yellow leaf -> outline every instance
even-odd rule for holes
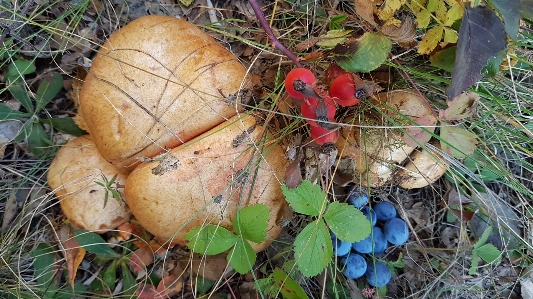
[[[434,12],[438,9],[439,1],[440,0],[429,0],[427,4],[427,8],[430,12]]]
[[[385,21],[389,19],[393,18],[394,14],[402,5],[406,3],[406,0],[386,0],[385,4],[382,8],[377,11],[377,14],[380,19]]]
[[[427,31],[426,35],[424,37],[418,46],[418,53],[421,54],[428,54],[432,52],[438,44],[438,43],[442,38],[444,27],[445,26],[439,25],[441,26],[434,27]]]
[[[445,4],[444,1],[440,0],[438,6],[437,11],[436,9],[435,14],[438,20],[443,24],[446,19],[447,13],[447,9]]]
[[[417,14],[421,11],[426,9],[423,8],[425,8],[427,1],[428,0],[411,0],[410,5],[410,7],[413,12],[413,13]]]
[[[402,23],[401,21],[395,18],[392,18],[388,20],[380,27],[383,28],[387,26],[390,26],[401,27]]]
[[[457,43],[458,37],[458,35],[456,31],[450,28],[445,27],[444,30],[444,42],[449,43]]]
[[[427,10],[425,9],[416,15],[417,21],[417,27],[420,28],[427,28],[430,22],[431,18],[431,13]]]
[[[462,18],[463,12],[463,8],[460,3],[455,2],[448,11],[446,15],[446,17],[444,23],[445,26],[450,26],[456,21]]]
[[[316,44],[319,46],[327,48],[332,48],[338,44],[341,44],[345,42],[347,37],[352,31],[350,30],[338,29],[340,30],[332,30],[328,31],[326,35],[320,35],[319,40]]]
[[[184,6],[188,6],[192,4],[194,1],[195,0],[180,0],[178,1],[184,5]]]

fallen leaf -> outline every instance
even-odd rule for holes
[[[380,28],[380,32],[385,36],[390,38],[393,41],[399,43],[408,43],[413,41],[416,33],[415,26],[413,19],[408,16],[401,25],[400,27],[392,25],[387,25]]]
[[[126,222],[117,227],[119,234],[122,239],[121,241],[129,240],[131,236],[133,229],[133,228],[130,222]]]
[[[470,199],[465,196],[461,195],[456,188],[450,189],[446,196],[447,198],[447,204],[450,205],[460,205],[473,203]]]
[[[458,127],[452,126],[444,122],[442,122],[440,130],[441,145],[441,149],[446,153],[456,158],[460,159],[472,154],[474,151],[478,142],[476,139],[477,136],[473,133],[466,130]]]
[[[419,44],[418,53],[421,54],[428,54],[432,52],[437,46],[439,42],[442,38],[444,30],[444,26],[443,25],[439,25],[428,30],[422,40]]]
[[[472,220],[475,214],[475,212],[470,211],[458,208],[451,206],[450,209],[451,212],[458,218],[462,221],[464,222],[468,222]]]
[[[478,94],[471,92],[467,92],[461,94],[452,100],[447,100],[448,107],[446,110],[440,111],[439,116],[440,117],[449,121],[454,121],[463,119],[468,117],[472,115],[478,101],[479,101],[480,97]]]
[[[481,71],[485,66],[489,58],[495,56],[505,48],[506,40],[505,30],[501,21],[497,15],[488,7],[481,7],[469,8],[468,5],[464,13],[458,39],[455,66],[452,76],[452,83],[446,90],[447,99],[453,99],[481,79],[484,75]]]
[[[69,225],[65,225],[58,231],[58,236],[63,248],[63,252],[67,264],[68,274],[68,279],[70,284],[74,286],[74,280],[76,276],[77,270],[80,264],[85,256],[86,250],[80,246],[73,236],[73,231]]]
[[[302,181],[302,177],[300,164],[302,156],[302,151],[301,149],[297,149],[297,153],[293,162],[292,161],[286,169],[284,177],[284,182],[288,189],[294,189],[299,186]]]
[[[434,53],[430,56],[429,60],[432,66],[437,67],[444,70],[449,72],[453,72],[454,68],[454,61],[455,61],[457,46],[453,46]]]
[[[130,262],[129,266],[131,271],[136,274],[146,269],[147,266],[152,263],[154,257],[154,253],[150,248],[143,247],[138,249],[131,255]]]
[[[154,286],[146,284],[140,286],[135,293],[138,299],[154,299],[165,298],[167,297],[162,294],[161,294],[156,290]]]
[[[326,35],[322,35],[319,37],[319,41],[315,44],[317,45],[324,48],[332,48],[336,46],[338,44],[343,44],[346,40],[348,36],[352,31],[353,30],[347,30],[342,29],[338,30],[329,30]]]
[[[377,27],[378,24],[375,22],[374,17],[374,11],[376,7],[376,3],[374,1],[370,0],[355,0],[355,10],[356,14],[360,16],[362,19],[369,23],[373,26]]]
[[[172,275],[169,275],[162,279],[158,285],[157,289],[156,289],[159,294],[164,294],[164,296],[166,296],[170,297],[175,295],[181,291],[183,286],[183,281],[180,277],[176,277]]]
[[[336,59],[337,64],[349,72],[369,72],[374,70],[383,64],[388,57],[393,44],[390,39],[378,33],[374,33],[366,32],[360,39],[348,41],[343,45],[338,45],[334,48],[334,52],[337,54]]]

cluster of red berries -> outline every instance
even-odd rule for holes
[[[294,69],[288,73],[285,79],[285,88],[287,92],[291,97],[299,102],[301,106],[301,114],[311,126],[311,136],[317,144],[322,145],[335,143],[339,135],[338,129],[335,123],[336,106],[352,106],[358,104],[365,95],[364,82],[358,74],[347,72],[335,64],[331,64],[326,71],[326,85],[329,86],[329,91],[317,86],[317,81],[314,75],[310,70],[303,68],[298,68]]]

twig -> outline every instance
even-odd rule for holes
[[[298,57],[285,47],[275,36],[271,28],[268,24],[263,13],[256,0],[248,0],[251,6],[262,27],[266,33],[272,41],[274,48],[278,49],[296,64],[297,67],[303,67]]]

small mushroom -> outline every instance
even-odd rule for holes
[[[265,129],[258,124],[252,114],[242,117],[236,116],[181,146],[175,148],[151,162],[139,165],[128,177],[125,189],[126,201],[140,224],[160,241],[183,245],[185,244],[184,236],[193,228],[211,223],[232,230],[232,222],[239,208],[258,203],[267,205],[270,210],[266,241],[251,246],[257,251],[263,250],[280,234],[281,228],[278,224],[286,209],[286,202],[282,193],[280,181],[283,177],[287,162],[284,156],[284,152],[278,144],[260,141]]]
[[[102,233],[115,228],[130,219],[131,214],[125,203],[115,199],[109,190],[106,202],[106,188],[96,183],[105,182],[103,176],[110,180],[116,175],[115,184],[108,187],[114,188],[123,198],[123,186],[126,181],[127,171],[118,168],[108,162],[99,153],[89,134],[70,141],[60,149],[50,166],[47,176],[49,186],[55,193],[60,202],[61,209],[65,215],[72,223],[80,228]]]

